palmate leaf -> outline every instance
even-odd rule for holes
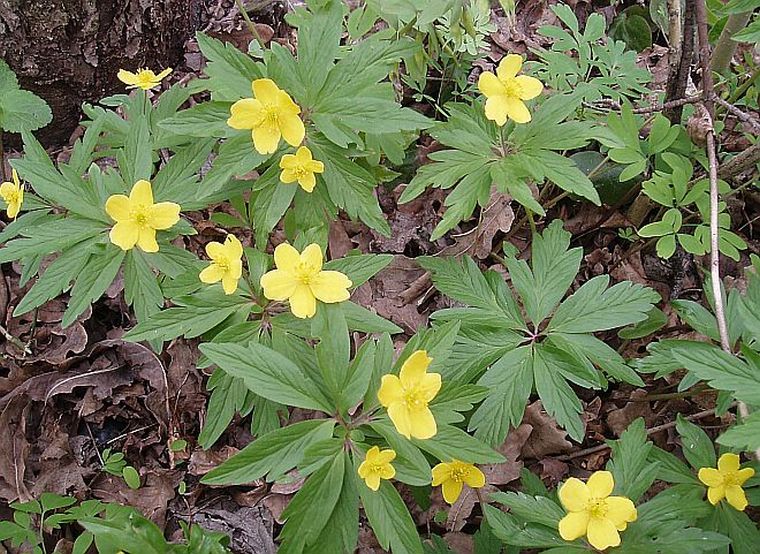
[[[212,91],[213,100],[233,102],[252,95],[251,82],[263,76],[261,67],[249,56],[230,43],[225,43],[199,32],[196,36],[199,48],[207,60],[204,72],[209,78],[207,85],[208,89]]]
[[[52,121],[52,113],[46,102],[41,98],[29,91],[10,88],[0,88],[0,128],[10,132],[19,133],[23,131],[33,131],[46,126]]]
[[[422,544],[414,522],[405,503],[393,485],[388,480],[383,480],[378,491],[374,492],[362,484],[358,485],[365,513],[379,542],[383,549],[391,551],[395,554],[424,554]]]

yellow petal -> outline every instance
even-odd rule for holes
[[[6,203],[8,202],[7,198],[14,194],[19,188],[10,182],[3,182],[0,186],[0,195]]]
[[[505,80],[515,77],[522,67],[523,61],[521,56],[517,54],[507,54],[501,61],[497,69],[498,79]]]
[[[496,75],[487,71],[480,74],[478,82],[478,88],[481,93],[488,98],[494,96],[504,95],[505,91],[505,88],[502,82],[498,79]]]
[[[472,466],[469,471],[465,476],[464,480],[465,484],[466,484],[472,488],[482,488],[485,484],[485,475],[478,467]]]
[[[359,475],[362,479],[364,479],[370,474],[370,470],[371,466],[367,459],[366,459],[359,466],[357,471]]]
[[[205,268],[201,271],[199,275],[199,279],[204,283],[208,284],[215,283],[219,281],[223,278],[225,274],[224,270],[214,263],[211,263]]]
[[[316,312],[316,299],[309,287],[301,284],[299,284],[293,293],[289,298],[290,305],[293,315],[301,319],[310,318],[314,316]]]
[[[236,260],[229,260],[229,268],[228,272],[230,276],[238,280],[242,275],[242,262],[241,258]]]
[[[381,480],[381,476],[376,473],[371,473],[365,478],[365,482],[368,487],[369,488],[374,491],[377,491],[379,488]]]
[[[129,219],[130,209],[130,201],[127,196],[119,194],[110,196],[107,200],[105,206],[106,213],[115,221],[125,221]],[[2,194],[2,190],[0,187],[0,194]]]
[[[129,198],[130,204],[146,206],[150,206],[154,204],[151,182],[144,180],[139,180],[133,185]]]
[[[396,457],[396,452],[392,449],[387,449],[382,451],[378,451],[376,458],[378,463],[386,464],[390,464]]]
[[[280,179],[282,183],[288,184],[292,183],[298,180],[298,177],[296,173],[293,169],[283,169],[280,175]]]
[[[740,466],[740,458],[737,454],[731,453],[726,453],[719,457],[718,464],[718,469],[721,473],[726,474],[726,473],[738,471]]]
[[[531,119],[531,115],[527,107],[521,99],[510,97],[504,97],[504,106],[506,109],[506,113],[508,117],[517,123],[528,123]]]
[[[408,415],[410,426],[410,433],[412,437],[419,439],[429,439],[436,435],[437,431],[437,426],[432,412],[427,408],[420,410],[414,410],[413,412],[409,412]]]
[[[599,550],[603,550],[610,547],[617,546],[620,544],[620,535],[614,524],[608,519],[596,518],[592,518],[589,522],[587,530],[587,538],[590,544],[595,548]]]
[[[15,184],[16,188],[19,189],[21,188],[21,185],[19,177],[16,169],[15,168],[11,168],[12,174],[12,179]]]
[[[162,202],[151,206],[148,215],[148,225],[154,229],[163,230],[168,229],[174,225],[179,221],[179,216],[181,208],[178,204],[171,202]]]
[[[325,168],[324,163],[320,161],[316,160],[312,160],[307,164],[307,168],[310,172],[317,173],[323,173]]]
[[[279,129],[285,141],[292,146],[297,146],[301,144],[305,136],[305,128],[302,121],[298,115],[284,114],[280,116],[279,123]]]
[[[252,134],[255,149],[262,154],[270,154],[276,151],[281,137],[281,133],[279,127],[266,123],[253,129]]]
[[[296,115],[301,112],[300,108],[293,100],[287,92],[280,90],[276,100],[276,105],[281,115]]]
[[[418,386],[418,389],[421,393],[425,401],[429,402],[433,400],[441,388],[441,375],[437,373],[426,373],[423,377]]]
[[[226,252],[228,256],[231,260],[235,260],[241,258],[243,254],[243,248],[242,244],[236,236],[231,234],[228,234],[225,240],[224,247]]]
[[[335,303],[344,301],[349,299],[350,295],[348,289],[352,284],[350,280],[343,274],[337,271],[321,271],[310,281],[309,286],[314,296],[319,300],[325,303]]]
[[[725,487],[721,484],[720,486],[712,487],[708,487],[708,499],[711,504],[716,505],[726,496],[726,491]]]
[[[564,540],[573,541],[585,535],[588,527],[589,519],[589,514],[585,511],[579,511],[577,512],[572,512],[568,514],[560,520],[558,528],[560,535]]]
[[[276,104],[279,98],[280,88],[270,79],[257,79],[252,82],[252,88],[255,98],[265,105],[272,105]]]
[[[314,173],[308,173],[302,177],[298,179],[298,183],[304,191],[311,193],[315,187],[316,183],[316,178]]]
[[[156,230],[149,228],[144,228],[139,230],[139,234],[137,242],[137,246],[145,252],[157,252],[159,249],[158,245],[156,241]]]
[[[268,300],[283,301],[293,295],[299,283],[292,273],[282,270],[277,269],[266,273],[260,278],[260,285],[263,289],[263,294]]]
[[[294,272],[301,260],[299,252],[291,245],[287,243],[282,243],[276,247],[274,251],[274,261],[275,265],[278,269],[290,272]]]
[[[20,211],[21,206],[21,202],[13,202],[8,204],[7,209],[7,216],[12,219],[15,219]]]
[[[400,381],[396,375],[382,375],[381,384],[378,391],[378,399],[382,406],[387,407],[403,398],[403,390]]]
[[[395,477],[396,471],[392,465],[388,463],[382,466],[380,470],[379,476],[383,479],[391,479]]]
[[[451,463],[441,462],[432,468],[432,486],[438,486],[445,481],[450,478],[451,472]]]
[[[530,100],[540,95],[543,90],[543,84],[537,79],[533,77],[521,75],[514,78],[520,87],[520,98],[523,100]]]
[[[744,490],[739,485],[732,485],[725,487],[725,496],[728,503],[737,510],[742,511],[745,509],[748,504]]]
[[[109,233],[109,238],[112,243],[126,251],[134,247],[138,240],[139,234],[139,228],[131,222],[117,222]]]
[[[231,115],[226,122],[229,126],[235,129],[252,129],[259,126],[263,120],[265,116],[261,102],[255,99],[247,98],[238,101],[233,104],[231,108]]]
[[[736,476],[737,484],[742,485],[749,479],[754,476],[755,472],[753,468],[748,467],[748,468],[741,469],[737,472]]]
[[[300,146],[297,150],[295,156],[296,160],[299,165],[304,166],[310,162],[313,158],[312,154],[309,148],[305,146]]]
[[[296,155],[290,154],[284,154],[281,158],[278,166],[282,169],[293,169],[299,165],[298,159],[297,159]]]
[[[168,67],[170,68],[167,68],[162,71],[155,77],[156,81],[160,81],[164,79],[166,77],[172,72],[172,68]]]
[[[607,508],[606,517],[611,520],[618,530],[624,530],[628,523],[635,521],[637,518],[637,511],[632,501],[626,497],[614,496],[610,496],[605,500]]]
[[[719,486],[723,484],[723,476],[719,470],[712,468],[705,467],[699,469],[698,476],[699,480],[704,484],[708,486],[714,487]]]
[[[427,354],[426,350],[417,350],[410,355],[405,361],[402,366],[399,376],[403,384],[406,388],[419,384],[422,380],[432,360]]]
[[[507,117],[507,97],[503,95],[493,96],[486,99],[485,106],[485,112],[486,118],[495,122],[500,126],[506,125]]]
[[[454,504],[458,498],[461,493],[463,486],[462,482],[451,479],[442,482],[442,490],[443,496],[445,501],[450,504]]]
[[[323,258],[322,251],[319,245],[315,243],[311,243],[305,248],[300,255],[300,262],[313,268],[315,272],[319,272],[321,270],[323,263]]]
[[[392,402],[387,408],[388,414],[398,433],[404,436],[408,439],[412,437],[412,424],[409,411],[403,402]]]
[[[586,484],[574,477],[568,479],[562,486],[559,491],[559,498],[564,508],[571,512],[577,512],[585,510],[591,497],[589,490]]]
[[[587,481],[587,486],[591,496],[598,499],[605,498],[609,496],[612,492],[614,487],[614,480],[611,472],[607,471],[595,471]]]
[[[366,452],[365,460],[373,463],[377,463],[377,459],[380,454],[380,450],[378,446],[373,446]]]
[[[225,250],[223,245],[218,242],[212,241],[206,245],[205,249],[206,253],[212,260],[216,260],[226,256]]]
[[[226,295],[232,294],[236,291],[238,284],[239,277],[235,276],[228,272],[224,275],[222,279],[222,283],[223,289]]]
[[[120,69],[117,74],[117,78],[122,82],[128,85],[135,86],[137,83],[137,75],[129,71],[122,69]]]

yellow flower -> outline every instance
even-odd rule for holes
[[[737,454],[725,453],[718,460],[717,469],[705,467],[701,468],[698,473],[699,480],[708,487],[708,499],[711,504],[716,505],[725,498],[730,505],[737,510],[743,511],[748,503],[742,485],[756,473],[753,468],[740,469],[740,459]]]
[[[437,425],[432,413],[428,407],[428,403],[436,396],[441,386],[441,375],[437,373],[427,373],[427,368],[432,360],[424,350],[417,350],[405,361],[398,376],[388,374],[383,376],[378,393],[379,402],[387,409],[390,418],[398,432],[407,438],[429,439],[437,433]]]
[[[279,163],[279,167],[283,170],[280,176],[280,180],[284,183],[292,183],[296,180],[304,191],[308,192],[312,192],[316,184],[316,173],[324,173],[324,163],[313,159],[311,151],[305,146],[300,146],[295,155],[289,154],[283,155]]]
[[[451,462],[443,462],[438,464],[432,468],[432,486],[436,486],[441,485],[444,499],[448,504],[454,504],[461,493],[464,483],[472,488],[482,488],[485,484],[485,477],[482,471],[472,464],[453,459]]]
[[[12,169],[12,178],[13,182],[3,182],[0,186],[0,195],[7,205],[7,214],[9,218],[15,219],[20,211],[24,196],[24,190],[21,184],[17,173],[15,169]]]
[[[292,146],[300,145],[305,135],[304,125],[299,116],[301,110],[286,92],[282,90],[270,79],[258,79],[252,82],[253,98],[246,98],[235,102],[231,108],[231,116],[227,122],[230,127],[237,129],[251,129],[255,149],[262,154],[269,154],[276,151],[281,137]]]
[[[497,69],[496,75],[490,72],[484,72],[479,76],[478,86],[479,90],[487,99],[485,105],[485,113],[487,118],[496,122],[499,126],[503,126],[509,117],[517,123],[528,123],[531,119],[531,114],[523,101],[532,99],[540,95],[543,89],[543,85],[538,79],[523,75],[517,75],[522,66],[522,59],[520,55],[510,54],[503,58]]]
[[[637,511],[632,501],[626,497],[610,496],[614,487],[613,475],[607,471],[597,471],[592,474],[586,484],[576,478],[569,478],[559,490],[559,497],[562,504],[569,513],[559,522],[559,532],[561,537],[569,542],[585,535],[589,543],[598,550],[620,545],[619,531],[624,531],[629,523],[637,520]]]
[[[202,282],[209,284],[221,281],[225,294],[233,294],[237,288],[239,280],[242,274],[242,264],[243,246],[234,235],[228,234],[224,243],[214,242],[207,244],[205,250],[211,261],[208,267],[201,271],[199,277]]]
[[[390,464],[396,458],[396,452],[391,449],[380,451],[379,447],[374,446],[368,450],[364,461],[359,465],[358,472],[359,476],[364,479],[366,484],[371,490],[376,491],[379,489],[381,479],[392,479],[396,473],[395,468]]]
[[[316,300],[326,303],[338,303],[346,300],[351,296],[347,289],[352,286],[352,282],[342,273],[335,271],[322,271],[323,261],[322,252],[318,244],[310,244],[300,253],[291,245],[284,243],[277,246],[274,252],[275,269],[262,275],[260,281],[265,297],[271,300],[280,301],[289,300],[292,313],[299,318],[311,318],[316,312]]]
[[[116,223],[110,232],[110,241],[124,250],[130,250],[136,245],[145,252],[157,252],[159,248],[156,239],[156,230],[167,230],[179,221],[180,206],[176,203],[168,202],[154,203],[151,182],[144,180],[139,180],[134,185],[128,197],[120,194],[110,196],[106,202],[105,207],[106,212]]]
[[[161,81],[172,72],[172,68],[168,68],[162,71],[157,75],[150,69],[144,68],[135,73],[123,69],[119,70],[117,76],[119,80],[128,85],[127,88],[139,88],[146,91],[159,86]]]

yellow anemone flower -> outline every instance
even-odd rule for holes
[[[229,126],[235,129],[251,129],[254,146],[257,151],[262,154],[270,154],[276,151],[279,144],[280,138],[284,138],[287,143],[294,147],[300,145],[305,135],[304,125],[299,116],[301,109],[286,92],[282,90],[270,79],[258,79],[252,82],[253,98],[246,98],[235,102],[231,108],[231,116],[227,122]]]
[[[528,123],[531,119],[531,115],[524,101],[534,98],[541,94],[543,86],[539,80],[533,77],[522,75],[517,75],[522,66],[522,56],[514,54],[509,54],[502,59],[497,69],[496,76],[491,72],[484,72],[479,76],[478,87],[481,93],[486,97],[485,112],[487,118],[494,121],[500,126],[504,125],[508,118],[518,123]]]
[[[465,484],[472,488],[482,488],[485,484],[485,476],[481,470],[472,464],[453,459],[451,462],[441,462],[432,468],[432,486],[442,486],[442,492],[445,501],[450,504],[454,504],[460,495]]]
[[[119,70],[117,77],[120,81],[128,85],[127,88],[139,88],[146,91],[159,86],[161,81],[172,72],[172,68],[167,68],[156,75],[153,70],[144,68],[135,73],[123,69]]]
[[[717,468],[702,467],[698,473],[699,480],[708,487],[708,499],[711,504],[716,505],[725,498],[730,505],[737,510],[744,511],[748,503],[742,485],[755,474],[755,470],[751,468],[740,469],[740,459],[737,454],[725,453],[718,460]]]
[[[15,169],[12,169],[12,178],[13,182],[3,182],[0,186],[0,195],[6,204],[7,206],[7,214],[9,218],[15,219],[20,211],[24,197],[24,190],[21,184],[17,173]]]
[[[592,474],[586,484],[576,478],[569,478],[559,490],[559,498],[564,508],[569,512],[559,523],[559,535],[569,542],[585,535],[589,543],[598,550],[620,545],[620,532],[624,531],[629,523],[637,520],[637,511],[633,503],[629,498],[620,496],[610,496],[614,487],[613,475],[607,471],[597,471]]]
[[[368,450],[364,461],[360,465],[358,469],[358,473],[361,478],[365,480],[367,487],[374,491],[378,490],[380,485],[381,479],[392,479],[396,473],[395,468],[390,464],[396,458],[396,452],[392,449],[388,449],[380,451],[379,447],[374,446]]]
[[[316,184],[316,173],[324,173],[324,163],[313,159],[312,154],[309,148],[305,146],[300,146],[295,154],[287,154],[283,155],[279,163],[279,167],[283,170],[280,176],[280,180],[284,183],[288,184],[297,181],[303,190],[307,192],[312,192]]]
[[[180,206],[176,203],[168,202],[154,203],[151,182],[144,180],[139,180],[134,185],[128,197],[120,194],[110,196],[106,202],[105,209],[108,215],[116,222],[109,235],[111,242],[124,250],[130,250],[136,245],[145,252],[155,252],[159,250],[156,240],[156,231],[169,229],[179,221]]]
[[[299,318],[311,318],[316,312],[316,300],[326,303],[337,303],[347,300],[350,296],[348,289],[353,284],[346,275],[337,271],[322,271],[323,259],[322,252],[318,244],[310,244],[300,253],[290,244],[284,243],[277,246],[274,252],[275,269],[262,275],[260,282],[265,297],[271,300],[280,301],[289,300],[292,313]]]
[[[239,279],[242,275],[242,262],[243,248],[241,243],[234,235],[228,234],[224,243],[212,242],[207,244],[205,250],[211,261],[210,265],[201,271],[199,277],[202,282],[209,284],[221,281],[225,295],[233,294],[237,288]]]
[[[428,404],[437,394],[441,387],[441,375],[437,373],[427,373],[427,369],[432,360],[424,350],[416,350],[403,364],[398,377],[390,374],[383,376],[378,393],[379,402],[387,409],[390,418],[398,432],[407,438],[427,439],[433,437],[437,432],[436,422]]]

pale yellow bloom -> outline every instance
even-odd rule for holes
[[[378,394],[379,401],[387,410],[390,418],[398,432],[407,438],[429,439],[437,433],[437,425],[433,415],[428,405],[437,394],[441,387],[441,375],[437,373],[427,373],[427,369],[432,360],[424,350],[417,350],[404,362],[398,376],[388,374],[383,376]]]
[[[392,479],[396,473],[395,469],[390,463],[396,458],[396,453],[393,449],[388,449],[380,451],[379,447],[374,446],[368,450],[364,461],[360,465],[358,469],[358,473],[361,478],[365,480],[366,485],[373,491],[377,491],[380,485],[381,479]]]
[[[744,511],[748,503],[742,485],[755,474],[755,470],[751,468],[740,469],[740,459],[737,454],[725,453],[718,460],[717,469],[705,467],[699,469],[698,476],[701,482],[708,486],[708,499],[711,504],[716,505],[725,498],[730,505],[737,510]]]
[[[479,90],[486,97],[485,112],[487,118],[494,121],[500,126],[504,125],[508,118],[518,123],[528,123],[531,119],[531,114],[524,102],[540,95],[543,89],[542,83],[536,78],[523,75],[517,75],[522,66],[522,56],[514,54],[509,54],[502,59],[495,74],[487,71],[480,74],[478,85]]]
[[[450,504],[454,504],[460,495],[465,484],[472,488],[482,488],[485,484],[485,476],[481,470],[472,464],[453,459],[451,462],[441,462],[432,468],[432,486],[442,486],[442,493],[445,501]]]
[[[326,303],[337,303],[347,300],[350,296],[348,289],[352,286],[352,282],[344,274],[337,271],[322,271],[323,259],[322,252],[318,244],[310,244],[300,253],[291,245],[284,243],[277,246],[274,252],[275,269],[262,275],[260,282],[265,297],[271,300],[280,301],[289,300],[292,313],[299,318],[311,318],[316,312],[316,300]]]
[[[144,180],[139,180],[134,185],[128,197],[120,194],[110,196],[106,202],[105,209],[108,215],[116,222],[109,235],[111,242],[124,250],[130,250],[136,245],[145,252],[157,252],[159,248],[156,239],[156,231],[169,229],[179,221],[180,206],[176,203],[168,202],[154,203],[151,182]]]
[[[287,154],[283,155],[279,163],[279,167],[283,170],[280,176],[280,180],[284,183],[292,183],[297,181],[303,190],[307,192],[312,192],[316,184],[316,173],[324,173],[324,163],[313,159],[311,150],[305,146],[300,146],[295,155],[291,154]]]
[[[593,547],[600,550],[620,545],[620,532],[624,531],[629,523],[637,520],[637,511],[633,503],[629,498],[620,496],[610,496],[614,488],[614,479],[609,471],[598,471],[593,473],[585,484],[577,478],[569,478],[559,490],[559,498],[564,508],[569,512],[559,523],[559,535],[568,542],[584,536]]]
[[[0,195],[6,204],[7,208],[7,214],[9,218],[15,219],[20,211],[24,197],[24,190],[21,184],[17,173],[15,169],[12,169],[12,182],[3,182],[0,186]]]
[[[299,116],[301,109],[286,92],[282,90],[270,79],[258,79],[252,82],[253,98],[246,98],[235,102],[231,108],[231,116],[227,122],[229,126],[235,129],[251,129],[254,146],[257,151],[262,154],[270,154],[276,151],[281,138],[294,147],[300,145],[305,135],[305,127]]]
[[[242,264],[243,246],[234,235],[228,234],[224,243],[212,242],[207,244],[205,250],[211,261],[209,265],[201,271],[199,277],[202,282],[209,284],[221,281],[225,295],[233,294],[237,288],[239,279],[242,275]]]
[[[161,81],[172,72],[172,68],[167,68],[156,75],[152,70],[144,68],[135,73],[123,69],[119,70],[117,76],[119,80],[127,85],[127,88],[139,88],[146,91],[159,86]]]

